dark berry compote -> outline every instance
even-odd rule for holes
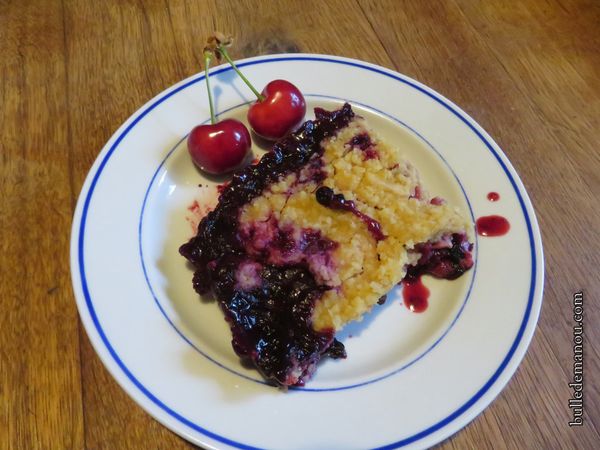
[[[240,357],[251,360],[264,377],[281,386],[301,385],[312,375],[321,357],[342,358],[346,356],[343,344],[334,339],[334,330],[314,331],[311,318],[315,303],[328,288],[318,281],[302,258],[286,258],[294,262],[282,264],[269,258],[270,251],[259,253],[252,251],[244,240],[238,220],[241,208],[260,195],[265,188],[287,174],[298,171],[318,159],[323,150],[320,142],[347,125],[355,114],[347,103],[339,110],[330,112],[315,108],[316,120],[305,122],[298,131],[277,143],[256,165],[252,165],[234,175],[232,181],[221,193],[217,207],[201,220],[196,236],[180,247],[180,253],[192,263],[195,269],[192,286],[200,295],[212,291],[220,305],[231,328],[233,348]],[[304,239],[296,241],[285,236],[275,242],[287,253],[312,251],[316,253],[330,251],[337,243],[317,236],[309,230],[303,230]],[[311,176],[318,179],[320,172],[316,169]]]

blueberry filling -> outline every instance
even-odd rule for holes
[[[315,303],[327,288],[319,284],[304,261],[287,264],[270,264],[261,253],[249,254],[240,231],[238,218],[242,207],[261,194],[265,188],[289,173],[298,172],[315,161],[323,152],[321,141],[347,126],[355,115],[348,103],[340,109],[331,112],[315,108],[316,120],[305,122],[298,131],[280,141],[255,165],[250,166],[233,176],[232,182],[222,188],[217,207],[203,218],[198,227],[197,235],[180,247],[180,253],[192,263],[195,269],[192,286],[201,295],[213,290],[232,332],[232,345],[238,356],[250,360],[266,378],[281,386],[301,385],[310,377],[321,357],[342,358],[346,356],[343,344],[335,340],[333,330],[314,331],[311,320]],[[242,289],[236,275],[241,264],[253,264],[261,267],[259,284],[251,289]],[[309,231],[305,235],[302,245],[307,249],[316,252],[329,249],[333,246]],[[284,236],[277,242],[283,253],[293,245]],[[311,172],[315,182],[322,182],[323,173],[316,167]],[[255,286],[251,282],[243,286]]]
[[[466,235],[463,233],[453,233],[455,234],[443,236],[438,242],[430,242],[418,244],[414,247],[414,251],[422,254],[416,264],[407,267],[407,272],[404,280],[416,279],[423,274],[429,274],[442,279],[454,280],[459,277],[473,266],[473,261],[472,254],[473,244],[468,242]]]

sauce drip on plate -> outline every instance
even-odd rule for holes
[[[487,195],[487,199],[491,202],[495,202],[499,200],[500,199],[500,195],[496,192],[489,192]]]
[[[476,224],[477,233],[482,236],[491,237],[503,236],[503,235],[507,234],[510,228],[510,224],[508,220],[502,216],[496,215],[491,215],[489,216],[483,216],[477,219]]]
[[[414,278],[410,277],[403,280],[402,285],[402,292],[404,303],[409,310],[416,313],[422,313],[428,308],[428,300],[430,292],[428,288],[422,283],[421,276]]]

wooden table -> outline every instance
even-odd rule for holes
[[[0,1],[0,448],[28,449],[105,448],[187,448],[192,447],[148,416],[118,387],[96,356],[78,319],[71,286],[68,259],[70,229],[73,209],[85,176],[100,149],[117,127],[144,102],[174,83],[201,70],[200,50],[207,35],[214,29],[232,31],[237,39],[233,57],[294,51],[342,55],[381,64],[422,81],[459,104],[495,138],[518,170],[537,210],[543,236],[546,258],[545,298],[538,328],[524,361],[502,394],[474,421],[439,448],[532,448],[597,449],[600,442],[600,283],[600,151],[600,3],[592,1],[546,0],[476,2],[472,0],[384,2],[362,0],[257,2],[229,0],[211,1]],[[585,425],[570,428],[569,383],[573,378],[573,294],[584,291],[585,322]]]

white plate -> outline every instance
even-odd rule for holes
[[[306,388],[284,392],[264,384],[255,371],[242,366],[230,346],[230,334],[216,303],[201,301],[191,288],[191,271],[176,249],[191,236],[187,206],[196,198],[208,195],[198,184],[212,185],[193,166],[186,151],[185,136],[194,125],[208,120],[209,114],[203,75],[194,76],[164,91],[134,114],[112,137],[96,160],[84,184],[74,216],[71,246],[71,265],[74,289],[81,319],[98,354],[112,375],[137,403],[163,424],[192,442],[210,448],[346,449],[379,448],[423,448],[437,443],[463,427],[491,402],[516,370],[532,337],[542,301],[543,261],[540,233],[531,203],[512,165],[491,138],[461,109],[428,87],[390,70],[355,60],[306,54],[259,57],[245,60],[238,65],[258,87],[277,77],[292,81],[305,93],[310,111],[314,106],[335,107],[347,99],[381,135],[394,142],[418,168],[430,193],[446,197],[473,218],[496,213],[509,219],[512,228],[506,236],[476,239],[476,267],[455,282],[425,279],[431,290],[430,307],[424,314],[411,313],[401,304],[396,290],[361,323],[351,325],[341,334],[349,354],[346,360],[324,362]],[[251,94],[227,66],[212,70],[217,110],[225,117],[244,119]],[[485,199],[488,191],[500,192],[501,200],[493,203]]]

